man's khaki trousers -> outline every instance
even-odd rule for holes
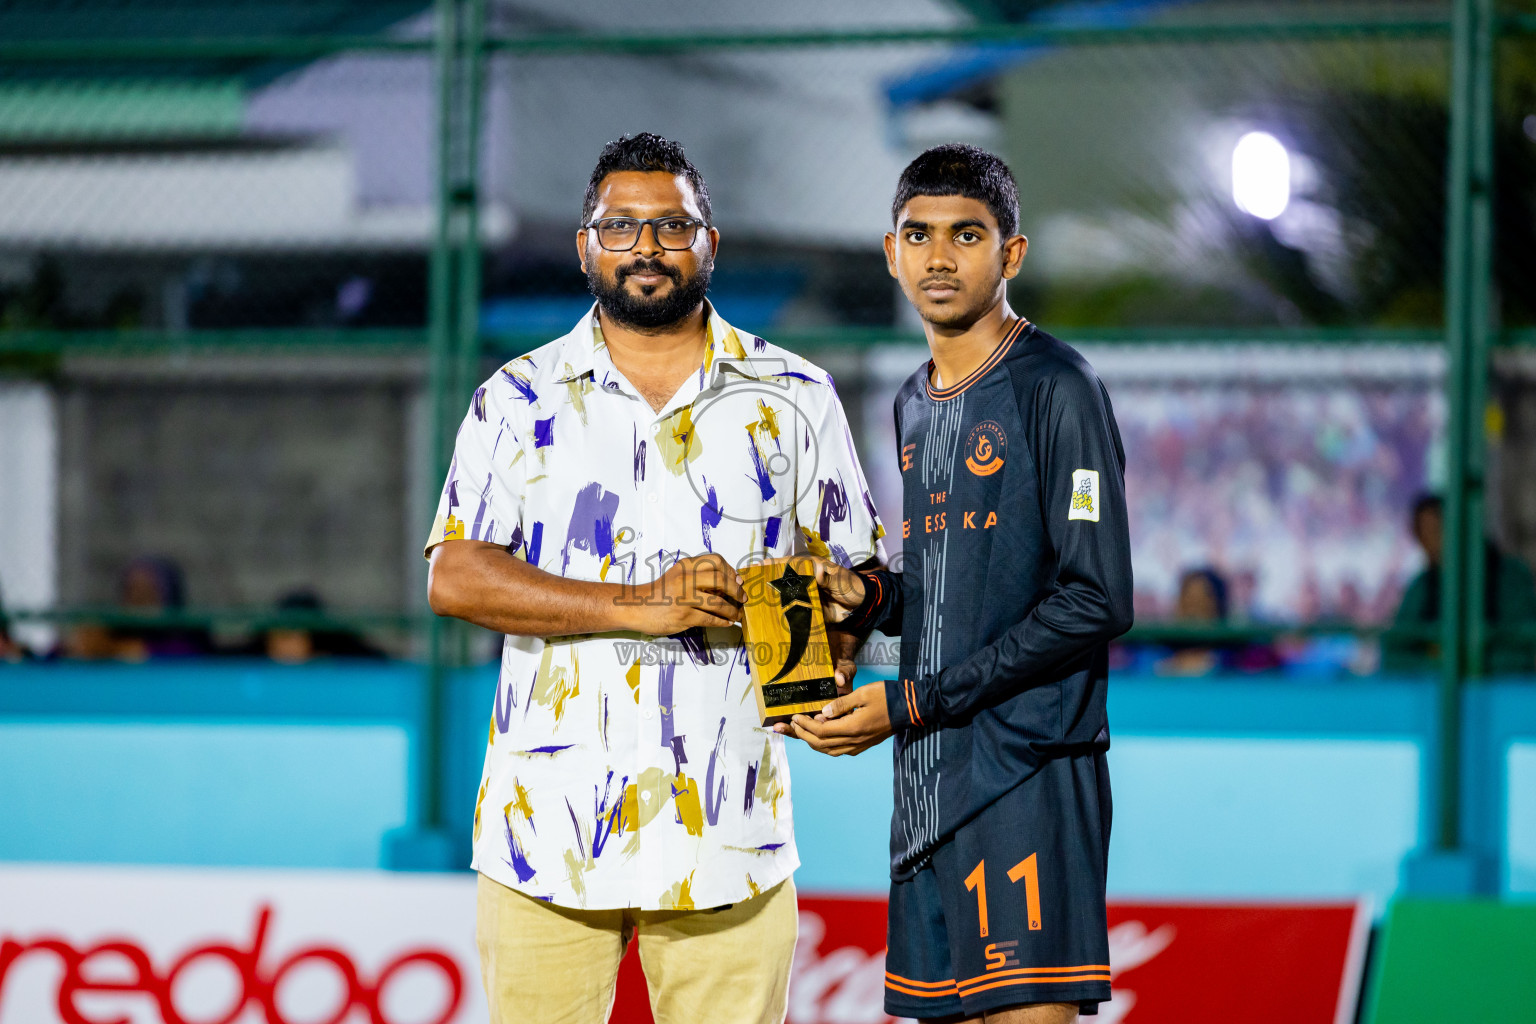
[[[783,1024],[798,922],[796,894],[790,879],[752,899],[723,908],[700,911],[574,910],[536,900],[480,875],[477,899],[477,939],[492,1024],[604,1024],[613,1004],[618,966],[631,935],[638,935],[639,952],[656,1024]]]

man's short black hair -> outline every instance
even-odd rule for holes
[[[926,150],[908,165],[899,178],[891,210],[893,226],[904,205],[916,196],[960,196],[977,200],[985,204],[996,220],[1004,238],[1012,237],[1018,229],[1018,188],[1011,171],[999,157],[977,147],[963,144],[946,144]]]
[[[1434,512],[1438,514],[1443,514],[1443,499],[1438,493],[1426,492],[1418,495],[1412,503],[1410,515],[1410,525],[1415,527],[1420,516],[1429,512]]]
[[[712,227],[712,212],[709,192],[702,175],[687,158],[681,145],[653,133],[644,132],[631,136],[625,136],[608,143],[601,152],[585,191],[581,224],[588,224],[596,206],[599,187],[604,178],[610,174],[623,171],[662,172],[684,176],[694,193],[705,224]]]

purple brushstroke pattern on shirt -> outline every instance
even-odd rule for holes
[[[486,397],[486,387],[480,386],[474,393],[471,406],[474,414],[477,419],[482,422],[486,421],[485,401]]]
[[[485,484],[480,495],[480,501],[471,531],[471,540],[489,539],[489,537],[482,538],[480,530],[488,504],[492,486],[492,474],[488,473]]]
[[[529,754],[550,754],[557,753],[572,748],[576,744],[566,744],[564,745],[549,745],[532,748],[521,753]]]
[[[718,823],[720,810],[727,793],[727,781],[722,769],[718,793],[715,785],[717,764],[724,752],[725,746],[724,731],[727,719],[722,716],[716,744],[710,758],[707,771],[704,809],[707,822],[711,827]]]
[[[758,762],[749,762],[747,766],[744,794],[743,809],[744,813],[747,817],[751,816],[754,808],[755,790],[758,771]]]
[[[761,337],[753,336],[753,347],[754,351],[760,353],[766,350],[767,344],[766,340]]]
[[[562,574],[568,569],[573,548],[590,552],[600,558],[611,558],[613,553],[613,520],[619,506],[619,496],[603,489],[600,483],[592,482],[583,487],[575,499],[563,550]]]
[[[525,555],[525,561],[530,565],[537,567],[540,560],[543,528],[544,524],[540,521],[535,521],[533,524]]]
[[[681,774],[683,765],[688,763],[684,742],[686,736],[673,736],[671,743],[671,750],[674,757],[675,765],[675,774]]]
[[[594,859],[600,857],[608,839],[615,831],[615,825],[621,818],[628,778],[624,776],[619,784],[617,801],[610,810],[608,806],[614,772],[611,768],[607,775],[602,796],[598,798],[596,785],[594,788],[595,829],[592,844],[592,854]]]
[[[689,629],[675,635],[675,639],[687,654],[693,664],[701,666],[712,664],[712,656],[707,637],[702,627],[690,627]]]
[[[661,720],[661,746],[670,749],[674,735],[673,706],[674,682],[677,665],[673,662],[660,665],[658,675],[658,701]]]
[[[535,448],[552,446],[554,440],[553,435],[553,424],[555,416],[544,419],[535,420],[534,427]]]
[[[586,842],[581,830],[577,816],[568,797],[565,801],[576,837],[577,849],[582,859],[585,859],[587,855]]]
[[[501,372],[503,377],[515,388],[522,399],[530,403],[538,401],[538,396],[532,388],[530,383],[514,372],[504,368]]]
[[[778,543],[781,522],[781,518],[775,516],[766,520],[764,528],[764,548],[771,551]]]
[[[638,438],[638,426],[632,428],[632,439],[634,455],[633,479],[636,484],[644,480],[646,471],[646,463],[647,441]]]
[[[516,705],[515,695],[510,684],[503,684],[498,680],[494,709],[494,720],[498,734],[505,734],[509,728],[511,711]]]
[[[706,488],[706,500],[701,506],[701,533],[704,546],[707,551],[713,552],[712,541],[712,529],[719,526],[723,518],[723,510],[719,504],[716,490],[713,486],[708,484],[707,478],[700,477]]]
[[[772,375],[775,377],[786,377],[795,378],[812,383],[823,383],[814,378],[797,371],[784,371]]]
[[[533,705],[533,694],[538,682],[538,670],[535,669],[532,676],[529,693],[524,703],[524,718],[526,722],[529,712]]]
[[[510,858],[509,864],[513,867],[520,881],[526,883],[535,876],[536,872],[527,859],[511,828],[510,821],[505,824],[507,842]]]
[[[836,481],[828,479],[819,482],[820,489],[819,536],[825,541],[830,535],[830,528],[833,521],[842,522],[848,520],[849,508],[846,490],[840,475]]]
[[[755,478],[762,499],[767,500],[773,498],[776,492],[759,448],[756,442],[751,427],[746,430],[748,450],[752,461]]]

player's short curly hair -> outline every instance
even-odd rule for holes
[[[1004,239],[1012,237],[1018,229],[1018,187],[1013,175],[1002,159],[978,147],[962,144],[946,144],[928,149],[910,163],[899,177],[891,210],[893,226],[903,208],[914,196],[961,196],[982,202],[994,216]]]
[[[604,178],[610,174],[623,171],[664,172],[685,177],[694,192],[705,224],[712,227],[712,211],[708,188],[702,175],[686,156],[680,144],[650,132],[642,132],[632,136],[625,136],[610,142],[603,148],[585,190],[581,221],[583,225],[588,223],[596,206],[599,187]]]

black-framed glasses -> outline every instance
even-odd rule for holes
[[[606,250],[623,251],[633,248],[646,225],[651,225],[657,242],[664,250],[687,250],[694,244],[699,229],[704,226],[701,221],[687,217],[670,216],[645,219],[618,217],[604,218],[588,223],[585,228],[595,230],[600,246]]]

